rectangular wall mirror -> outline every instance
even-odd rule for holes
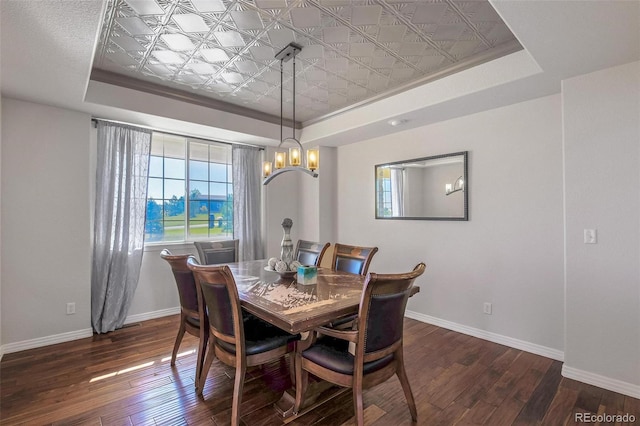
[[[375,196],[376,204],[375,209],[376,219],[440,220],[468,220],[468,194],[467,151],[375,165]]]

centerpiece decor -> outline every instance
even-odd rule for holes
[[[293,244],[290,236],[290,232],[294,222],[289,218],[285,218],[282,223],[283,232],[283,236],[281,244],[280,259],[273,257],[268,260],[268,264],[265,269],[277,272],[282,278],[290,278],[294,276],[301,265],[297,260],[294,260],[294,253]]]

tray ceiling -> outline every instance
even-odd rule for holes
[[[312,122],[344,110],[415,86],[521,49],[515,38],[487,0],[215,0],[110,0],[107,5],[93,66],[92,79],[150,91],[208,100],[218,108],[226,104],[247,112],[280,117],[280,63],[273,56],[293,40],[304,47],[296,59],[296,118],[303,122]],[[292,61],[284,63],[284,117],[291,117],[292,81]]]

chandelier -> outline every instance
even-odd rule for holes
[[[283,173],[291,171],[298,171],[306,173],[315,178],[318,177],[319,154],[318,150],[312,149],[307,150],[306,155],[304,149],[299,141],[295,136],[295,102],[296,90],[295,86],[296,80],[296,55],[302,50],[302,46],[292,42],[275,55],[280,62],[280,142],[276,150],[275,155],[274,162],[267,161],[263,162],[263,185],[267,184],[277,176]],[[287,138],[283,138],[283,63],[293,59],[293,115],[292,136]],[[283,145],[290,145],[293,144],[287,151]],[[305,159],[305,166],[301,165]],[[288,166],[287,163],[287,152],[288,154]]]

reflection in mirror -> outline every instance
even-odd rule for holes
[[[467,151],[384,164],[375,165],[376,219],[414,219],[437,220],[468,220],[468,200]]]

